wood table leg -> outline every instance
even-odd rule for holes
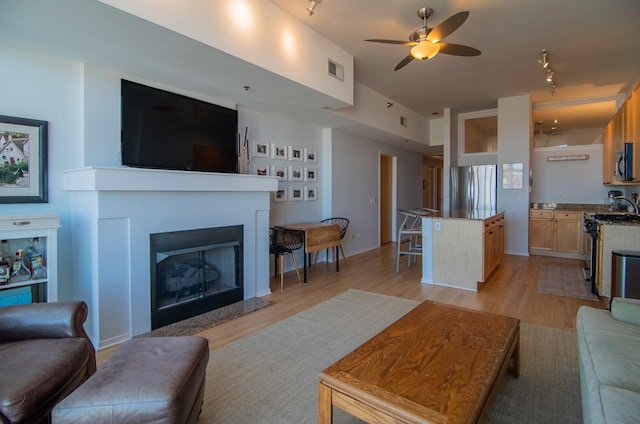
[[[520,356],[519,333],[519,329],[514,342],[515,344],[512,355],[513,361],[513,368],[509,369],[514,378],[519,378],[520,374]]]
[[[332,393],[332,389],[322,383],[319,383],[319,389],[318,412],[318,424],[332,424],[333,422]]]

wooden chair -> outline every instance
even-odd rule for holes
[[[349,219],[345,218],[337,217],[333,217],[335,218],[330,218],[319,221],[322,223],[330,223],[339,225],[340,229],[340,240],[341,240],[345,237],[349,223],[350,223]],[[339,249],[342,254],[343,259],[347,260],[343,249],[341,242],[340,242]],[[316,252],[314,260],[314,264],[317,263],[318,252]],[[328,248],[326,252],[328,259]]]
[[[271,227],[269,234],[270,239],[269,252],[274,255],[276,274],[280,273],[281,290],[283,290],[284,256],[291,255],[297,276],[300,284],[302,284],[296,257],[295,251],[302,248],[303,244],[302,236],[300,232],[290,231],[276,227]]]

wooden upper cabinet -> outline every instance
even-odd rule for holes
[[[640,83],[634,90],[631,95],[621,107],[605,129],[602,136],[603,150],[603,183],[616,185],[637,184],[640,180]],[[620,181],[616,180],[615,168],[616,154],[623,150],[624,143],[633,142],[633,181]]]

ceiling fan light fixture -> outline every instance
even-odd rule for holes
[[[418,60],[422,60],[429,59],[435,56],[439,52],[440,48],[439,44],[435,44],[428,40],[425,40],[412,47],[410,52],[413,57]]]

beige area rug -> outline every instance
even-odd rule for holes
[[[334,298],[211,352],[208,368],[204,403],[200,423],[248,424],[311,424],[317,422],[317,395],[318,373],[388,326],[418,304],[414,301],[356,290],[348,290]],[[582,420],[576,333],[521,323],[521,376],[518,380],[507,374],[502,382],[487,422],[492,423],[551,423],[580,424]],[[335,424],[354,424],[362,422],[336,409],[334,415]]]
[[[555,264],[549,264],[541,266],[538,282],[537,292],[563,296],[591,300],[598,300],[597,295],[591,293],[591,283],[584,279],[583,269],[577,265]]]
[[[135,337],[157,337],[180,336],[187,336],[194,335],[204,330],[266,307],[274,303],[257,297],[231,304],[196,316],[188,319],[167,325]]]

